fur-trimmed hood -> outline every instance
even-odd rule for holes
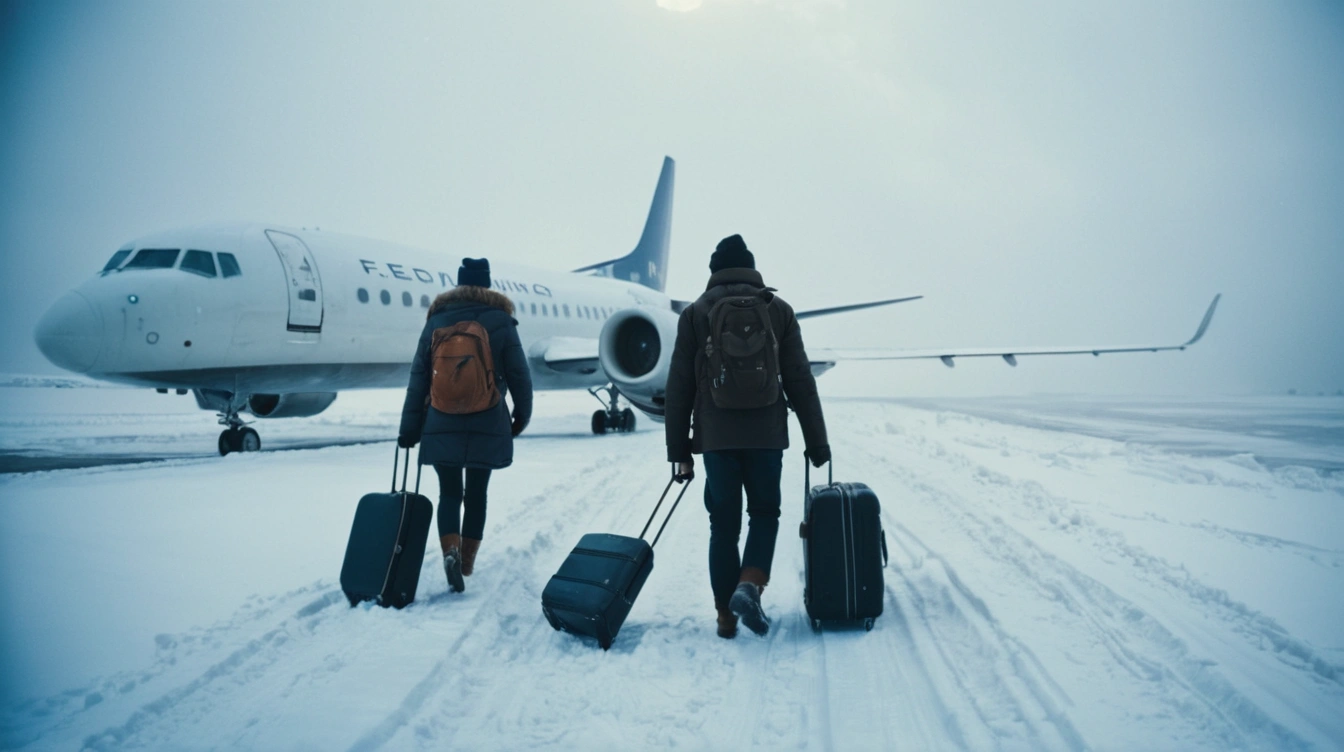
[[[478,304],[496,308],[504,311],[510,316],[514,315],[515,309],[511,300],[501,293],[484,287],[463,285],[438,295],[430,307],[427,315],[428,319],[451,304]]]

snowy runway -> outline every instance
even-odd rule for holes
[[[1000,423],[950,412],[870,401],[827,401],[838,479],[865,481],[880,496],[890,553],[885,612],[874,629],[810,631],[801,604],[801,451],[786,454],[784,511],[767,608],[775,620],[769,637],[716,638],[705,564],[708,525],[696,480],[656,550],[655,570],[611,651],[551,630],[540,614],[540,590],[573,544],[586,532],[638,533],[666,477],[660,429],[598,439],[572,435],[586,423],[584,402],[548,396],[513,468],[492,478],[487,537],[466,594],[448,595],[432,544],[417,602],[402,612],[347,607],[335,579],[358,495],[387,487],[391,443],[0,476],[5,696],[0,726],[6,748],[121,749],[693,748],[932,749],[1333,749],[1344,740],[1344,478],[1282,461],[1263,466],[1250,455],[1192,456],[1146,444]],[[391,429],[396,401],[366,395],[306,425],[321,438],[360,438]],[[148,421],[180,445],[212,440],[207,417],[195,413]],[[262,424],[263,437],[302,434],[305,422]]]

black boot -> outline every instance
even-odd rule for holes
[[[741,579],[729,602],[730,611],[740,618],[746,627],[758,635],[764,636],[769,631],[769,620],[762,609],[760,597],[767,578],[763,570],[753,567],[749,567],[742,570]]]

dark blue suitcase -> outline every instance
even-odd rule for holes
[[[586,534],[545,586],[542,595],[543,615],[554,629],[595,638],[604,650],[609,649],[630,611],[653,567],[653,549],[690,483],[684,484],[652,542],[643,539],[673,483],[685,480],[675,476],[669,482],[638,538],[609,534]]]
[[[394,470],[392,491],[388,493],[370,493],[361,498],[357,507],[340,576],[341,587],[352,606],[371,600],[384,607],[403,608],[414,600],[433,513],[432,501],[419,493],[420,470],[417,466],[416,492],[407,492],[406,483],[411,457],[408,449],[401,491],[396,491],[395,473],[401,457],[398,449]]]
[[[810,488],[810,472],[805,471],[805,514],[799,530],[804,546],[805,578],[804,601],[813,629],[819,630],[823,621],[862,622],[866,629],[871,629],[877,617],[882,614],[885,595],[883,570],[887,562],[887,549],[880,516],[880,504],[874,492],[864,483],[834,483],[832,475],[826,484]]]

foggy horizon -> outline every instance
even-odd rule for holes
[[[1337,292],[1344,268],[1344,9],[1328,3],[1146,3],[1104,6],[1043,2],[978,8],[854,1],[611,0],[570,6],[405,4],[375,8],[353,3],[128,4],[12,3],[3,5],[3,148],[0,274],[6,281],[3,373],[66,375],[39,355],[31,337],[36,320],[58,296],[96,272],[122,242],[162,229],[225,220],[273,222],[381,239],[442,252],[450,264],[467,255],[561,270],[615,258],[636,244],[664,154],[678,160],[668,294],[690,300],[704,287],[709,253],[723,236],[742,233],[768,283],[799,310],[914,294],[924,300],[804,323],[809,348],[1178,344],[1190,337],[1214,294],[1224,294],[1206,338],[1185,352],[1022,359],[1015,369],[996,359],[840,364],[818,382],[826,395],[966,396],[1041,393],[1149,394],[1334,393],[1344,388],[1344,301]]]

